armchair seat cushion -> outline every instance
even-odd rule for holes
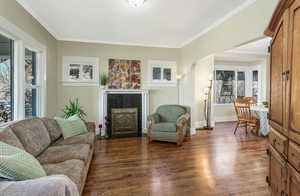
[[[176,125],[175,123],[165,122],[164,123],[160,123],[154,124],[152,126],[152,131],[155,132],[169,132],[173,133],[175,132],[176,134],[177,127],[176,129]]]
[[[173,140],[177,140],[178,138],[178,134],[175,132],[152,132],[152,137],[156,138],[160,138]]]

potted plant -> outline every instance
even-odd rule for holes
[[[100,74],[100,84],[102,88],[105,88],[108,82],[108,77],[104,72],[101,76]]]
[[[84,120],[86,116],[86,114],[83,109],[81,105],[80,107],[80,105],[77,97],[75,100],[76,101],[69,100],[69,104],[65,105],[65,109],[64,107],[63,112],[64,113],[63,117],[67,119],[68,118],[76,114],[77,114],[79,118],[81,118],[84,122]]]

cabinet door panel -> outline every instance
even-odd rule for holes
[[[288,165],[288,172],[287,189],[287,195],[290,196],[299,196],[300,194],[300,175],[292,166]]]
[[[278,30],[277,34],[272,43],[271,64],[271,90],[270,88],[271,93],[270,100],[271,100],[270,105],[270,120],[271,122],[276,124],[280,127],[279,129],[282,129],[283,123],[283,79],[282,75],[283,71],[283,54],[282,50],[283,46],[283,28],[282,23]],[[278,127],[274,127],[276,128],[278,129]]]
[[[288,9],[283,15],[278,25],[271,44],[271,62],[270,77],[271,81],[270,88],[270,124],[271,126],[285,135],[288,135],[287,122],[287,113],[285,109],[286,98],[285,89],[286,91],[285,81],[286,77],[285,72],[286,74],[288,68],[287,64],[288,56],[288,37],[289,14]]]
[[[300,98],[300,1],[296,0],[290,9],[290,35],[289,37],[291,46],[290,57],[290,61],[291,68],[290,73],[291,77],[290,84],[291,85],[290,92],[290,113],[289,128],[293,139],[298,138],[292,135],[295,134],[300,134],[300,106],[299,102]]]
[[[284,192],[285,194],[286,186],[286,163],[284,159],[282,159],[280,155],[270,146],[269,160],[269,182],[271,189],[271,195],[274,196],[281,196]]]

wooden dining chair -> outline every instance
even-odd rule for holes
[[[248,134],[248,128],[250,128],[252,132],[254,130],[258,133],[260,121],[253,115],[250,107],[254,104],[253,101],[255,99],[251,98],[238,98],[234,100],[234,105],[238,121],[235,128],[234,134],[236,134],[237,129],[241,127],[245,128],[246,134]]]
[[[256,97],[243,97],[245,98],[241,98],[243,99],[250,104],[250,106],[258,104],[257,103]]]

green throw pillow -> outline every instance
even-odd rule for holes
[[[0,142],[0,176],[7,179],[19,181],[33,179],[42,177],[46,176],[46,172],[40,164],[38,160],[30,154],[23,150],[12,146],[2,142]]]
[[[81,135],[79,134],[87,133],[88,131],[86,126],[84,122],[76,115],[73,116],[67,119],[65,119],[58,117],[53,118],[56,120],[60,127],[61,128],[64,139],[70,138],[74,136]]]

